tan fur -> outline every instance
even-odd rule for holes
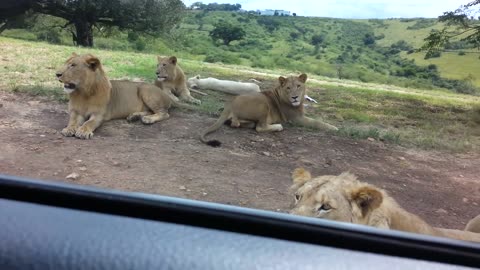
[[[398,205],[395,200],[388,195],[385,191],[372,185],[358,181],[354,175],[349,173],[343,173],[338,176],[328,175],[313,178],[305,176],[310,174],[302,168],[298,168],[292,173],[293,183],[291,189],[294,194],[295,202],[290,213],[299,215],[372,226],[378,228],[399,230],[414,233],[426,234],[436,236],[447,237],[462,240],[480,242],[480,234],[466,231],[438,228],[433,227],[419,217],[407,211]]]
[[[471,220],[470,220],[466,226],[465,230],[468,231],[474,232],[476,233],[480,233],[480,215],[477,216]]]
[[[279,85],[271,91],[236,96],[229,102],[225,104],[224,109],[219,119],[202,133],[200,137],[201,141],[212,146],[219,146],[220,142],[216,140],[207,141],[205,136],[221,127],[227,120],[231,120],[231,127],[255,127],[257,132],[265,132],[280,131],[284,129],[281,123],[290,122],[307,127],[317,128],[327,130],[338,130],[337,128],[324,122],[304,116],[303,106],[306,89],[305,84],[307,77],[306,73],[299,76],[279,77]]]
[[[178,101],[177,97],[185,101],[196,104],[201,104],[201,101],[192,97],[188,88],[186,79],[185,75],[183,71],[178,64],[176,56],[167,57],[163,58],[159,56],[157,58],[158,62],[156,74],[157,75],[157,79],[154,84],[162,89],[174,99]]]
[[[189,108],[187,105],[178,104],[160,89],[156,86],[143,83],[124,81],[109,81],[98,58],[90,54],[78,55],[74,53],[66,62],[65,64],[56,74],[60,82],[64,83],[64,89],[69,95],[69,119],[68,126],[61,131],[64,136],[73,136],[83,139],[89,139],[93,137],[93,132],[105,121],[113,119],[126,118],[131,121],[136,120],[140,120],[145,124],[151,124],[169,117],[168,110],[172,105]]]

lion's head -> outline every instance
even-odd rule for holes
[[[197,89],[199,88],[198,85],[200,79],[201,79],[200,75],[195,75],[197,76],[192,77],[187,80],[187,86],[193,89]]]
[[[338,221],[367,225],[371,212],[376,209],[382,204],[384,195],[382,191],[371,185],[358,181],[355,176],[349,173],[343,173],[338,176],[329,175],[312,178],[309,172],[302,168],[298,168],[292,173],[293,183],[291,189],[294,193],[294,207],[289,213],[298,215],[328,219]]]
[[[303,104],[305,94],[306,90],[305,84],[307,79],[307,74],[302,74],[299,76],[290,76],[286,78],[282,76],[278,78],[280,85],[276,89],[282,101],[292,106],[297,107]]]
[[[163,57],[157,56],[158,61],[156,73],[158,82],[159,81],[164,81],[173,80],[176,78],[177,62],[177,58],[174,56],[162,58]]]
[[[64,91],[69,94],[73,93],[77,91],[87,92],[91,91],[93,85],[97,83],[99,79],[104,80],[106,77],[99,59],[91,54],[78,55],[74,52],[68,60],[67,60],[62,68],[56,72],[56,76],[60,82],[64,83]]]

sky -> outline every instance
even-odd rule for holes
[[[241,4],[243,9],[249,10],[266,9],[279,9],[294,12],[301,16],[312,16],[342,18],[354,19],[377,18],[405,18],[420,17],[435,18],[443,14],[444,11],[452,11],[458,8],[461,4],[466,4],[470,0],[370,0],[236,0],[225,0],[209,1],[199,1],[205,3],[215,2],[220,3]],[[186,6],[190,6],[193,3],[200,0],[183,0]]]

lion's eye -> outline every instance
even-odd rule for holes
[[[163,65],[162,63],[162,66],[166,66],[165,62]]]
[[[287,86],[287,90],[290,90],[292,88],[288,87]]]
[[[301,86],[302,85],[297,85],[297,88],[300,88]]]
[[[299,194],[295,194],[295,201],[297,202],[301,199],[301,195]]]
[[[69,66],[74,67],[77,65],[74,63],[73,63]]]
[[[332,208],[329,204],[325,203],[327,204],[322,204],[318,209],[319,212],[323,211],[326,212],[331,210]]]

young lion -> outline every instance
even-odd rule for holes
[[[211,146],[215,147],[220,146],[220,142],[216,140],[206,140],[205,136],[221,127],[226,120],[231,120],[231,127],[255,127],[257,132],[263,132],[280,131],[284,129],[281,123],[290,122],[304,126],[328,130],[338,130],[337,128],[325,122],[304,116],[304,110],[305,83],[307,79],[306,73],[299,76],[279,77],[279,84],[274,90],[251,94],[242,95],[234,97],[230,102],[225,104],[224,109],[219,119],[210,127],[203,132],[200,137],[201,141]]]
[[[188,88],[186,78],[184,73],[182,69],[178,66],[177,62],[177,58],[174,56],[163,58],[159,56],[157,58],[158,62],[156,74],[158,79],[155,81],[155,85],[159,87],[172,97],[174,100],[178,101],[178,97],[183,100],[192,103],[197,104],[201,104],[201,101],[192,97]]]
[[[338,176],[327,175],[312,178],[310,173],[302,168],[298,168],[292,173],[293,183],[291,189],[294,193],[295,203],[293,209],[289,212],[293,214],[353,223],[372,226],[378,228],[391,229],[415,233],[425,234],[477,242],[480,242],[480,233],[456,230],[437,228],[431,226],[419,217],[407,211],[398,205],[396,201],[392,198],[383,190],[372,185],[358,181],[356,177],[349,173],[343,173]]]
[[[169,118],[168,109],[173,105],[180,107],[190,108],[189,106],[175,102],[159,88],[153,85],[126,81],[109,81],[98,58],[90,54],[80,55],[74,54],[66,61],[62,69],[56,72],[57,79],[64,84],[64,91],[69,94],[69,112],[70,116],[68,126],[60,132],[65,136],[73,136],[83,139],[89,139],[93,137],[93,132],[105,121],[122,118],[132,121],[140,119],[145,124],[151,124]]]

